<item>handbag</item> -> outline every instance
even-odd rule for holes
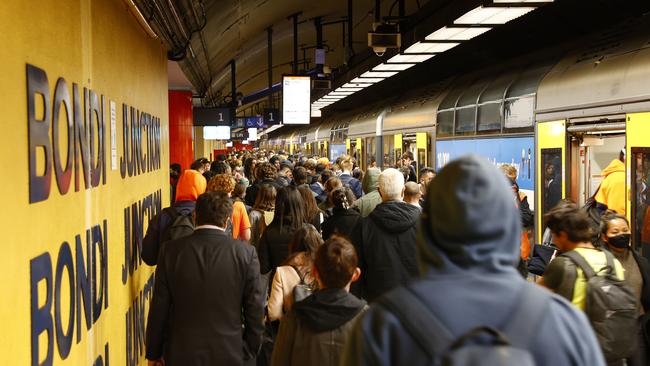
[[[291,265],[291,266],[298,275],[301,281],[294,287],[293,291],[293,295],[294,303],[299,302],[310,296],[313,292],[313,288],[304,281],[304,277],[299,270],[295,266]]]

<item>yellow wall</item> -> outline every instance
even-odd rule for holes
[[[138,322],[148,310],[152,270],[143,263],[122,281],[126,247],[125,209],[142,201],[149,208],[154,191],[161,207],[169,205],[168,166],[168,122],[166,54],[160,42],[147,36],[121,0],[35,1],[0,1],[0,33],[3,37],[0,52],[0,107],[2,123],[0,158],[3,173],[0,181],[2,236],[0,303],[0,353],[4,365],[22,365],[37,364],[45,360],[49,349],[54,364],[77,365],[92,365],[99,356],[105,364],[128,365],[127,354],[127,329],[143,339],[140,327],[127,327],[129,316],[137,313]],[[51,113],[57,79],[64,77],[72,100],[73,82],[79,85],[83,105],[83,88],[88,88],[116,105],[116,132],[118,167],[113,171],[111,161],[111,138],[109,108],[104,110],[104,155],[106,159],[105,182],[85,190],[82,172],[79,192],[75,190],[74,168],[69,192],[60,194],[55,176],[51,176],[51,189],[48,198],[30,204],[27,63],[47,73]],[[138,175],[122,177],[119,159],[123,153],[122,110],[123,103],[159,119],[160,160]],[[96,266],[98,308],[92,310],[97,319],[86,329],[83,298],[75,295],[81,262],[85,265],[90,258]],[[70,304],[74,300],[70,354],[62,356],[59,344],[65,345],[65,337],[57,337],[55,324],[60,320],[64,334],[70,324]],[[97,254],[93,256],[86,249],[86,230],[94,227],[97,241]],[[64,164],[66,160],[67,127],[63,112],[59,129]],[[38,338],[38,348],[32,346],[31,337],[39,324],[52,324],[52,332],[43,331]],[[42,149],[37,149],[36,173],[42,175],[45,170],[45,159]],[[36,96],[35,119],[44,115],[43,98]],[[144,349],[136,348],[137,361],[144,365]],[[65,260],[67,241],[72,255],[71,265]],[[75,239],[78,234],[83,253],[77,253]],[[57,264],[68,263],[61,271],[57,282]],[[147,222],[154,210],[144,212],[143,221]],[[49,280],[36,281],[42,271]],[[133,303],[142,305],[145,311],[141,313]],[[146,140],[147,134],[143,128],[141,137]],[[37,350],[39,354],[34,359],[31,353]],[[57,302],[62,310],[54,312]],[[147,153],[147,141],[141,144]],[[43,320],[37,320],[41,308]],[[68,275],[72,275],[72,292]],[[107,291],[103,291],[102,283],[107,284]],[[45,266],[49,257],[51,269]]]

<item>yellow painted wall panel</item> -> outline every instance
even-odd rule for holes
[[[563,120],[538,123],[537,126],[536,139],[537,147],[536,156],[538,160],[537,167],[537,183],[536,187],[537,201],[536,207],[541,208],[536,210],[537,222],[537,227],[542,229],[537,230],[537,242],[541,244],[541,239],[543,232],[541,209],[542,196],[544,191],[544,171],[541,162],[542,150],[552,148],[560,148],[562,157],[561,161],[562,169],[562,197],[565,198],[566,186],[565,172],[567,168],[566,163],[566,121]]]
[[[632,148],[645,147],[650,147],[650,112],[645,112],[643,113],[634,113],[626,115],[626,158],[626,181],[627,191],[626,198],[627,216],[631,223],[632,222],[631,213],[632,215],[631,191],[633,183],[631,179],[632,165]]]
[[[138,349],[131,361],[127,360],[127,316],[134,313],[133,301],[140,301],[151,284],[153,269],[143,263],[122,283],[126,241],[125,208],[130,213],[132,204],[151,204],[154,192],[159,206],[166,207],[169,203],[168,169],[169,163],[166,53],[160,43],[146,34],[121,0],[37,1],[0,1],[0,30],[3,46],[0,50],[0,105],[2,124],[0,151],[1,166],[0,193],[3,197],[3,208],[0,212],[3,236],[0,263],[2,269],[0,319],[3,329],[0,333],[0,353],[6,365],[24,365],[42,362],[50,352],[54,364],[75,365],[90,365],[100,356],[105,360],[107,343],[110,363],[120,365],[135,363],[144,364],[144,351]],[[105,184],[101,181],[97,187],[84,189],[83,172],[79,191],[75,191],[74,167],[69,192],[59,193],[55,175],[51,177],[50,193],[46,199],[30,203],[28,93],[27,64],[42,70],[48,78],[49,111],[51,115],[58,78],[64,78],[72,101],[73,83],[78,84],[83,107],[83,87],[105,98],[104,130]],[[132,107],[152,117],[150,126],[160,125],[157,132],[151,127],[141,129],[144,154],[148,153],[148,136],[158,136],[159,157],[140,174],[122,178],[119,159],[124,154],[122,105]],[[83,263],[87,264],[86,231],[92,228],[90,238],[100,241],[90,264],[96,262],[97,296],[102,311],[86,330],[84,313],[77,319],[79,299],[76,287],[80,267],[77,262],[76,235],[80,239]],[[66,342],[55,334],[57,319],[67,331],[70,304],[74,301],[70,354],[62,354],[59,344]],[[37,321],[31,308],[43,308],[46,320],[40,324],[52,323],[53,333],[41,332],[37,348],[30,342]],[[110,100],[116,105],[117,170],[112,170],[111,157]],[[52,266],[46,280],[35,282],[38,290],[32,298],[31,291],[38,274],[48,257]],[[65,263],[64,241],[69,244],[72,261],[56,279],[57,263]],[[67,140],[65,124],[59,129],[64,163]],[[36,117],[43,113],[43,99],[36,96]],[[149,213],[155,213],[157,209],[144,213],[141,229],[146,230]],[[68,267],[74,272],[72,293],[68,281]],[[51,287],[51,305],[46,306],[47,284]],[[60,296],[60,316],[55,310],[56,294]],[[45,162],[41,150],[36,150],[42,166]],[[102,282],[107,284],[107,300],[101,286]],[[148,308],[148,299],[143,299],[145,314]],[[31,352],[38,350],[39,355],[34,359]],[[47,138],[53,137],[51,127]],[[56,291],[57,281],[62,289]]]

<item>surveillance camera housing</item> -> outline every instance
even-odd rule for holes
[[[372,48],[375,53],[380,57],[389,49],[399,49],[401,46],[401,35],[399,31],[398,25],[395,24],[379,23],[377,24],[373,24],[374,31],[368,33],[368,46]]]

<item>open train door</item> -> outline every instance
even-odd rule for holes
[[[536,181],[535,185],[536,197],[536,208],[535,212],[536,216],[536,243],[541,243],[544,230],[542,221],[545,213],[553,207],[562,199],[566,196],[566,167],[567,155],[566,120],[558,120],[560,121],[541,122],[536,125],[536,163]]]
[[[627,206],[626,213],[631,226],[633,247],[646,258],[650,258],[650,137],[650,112],[626,114],[626,156],[627,188]]]

